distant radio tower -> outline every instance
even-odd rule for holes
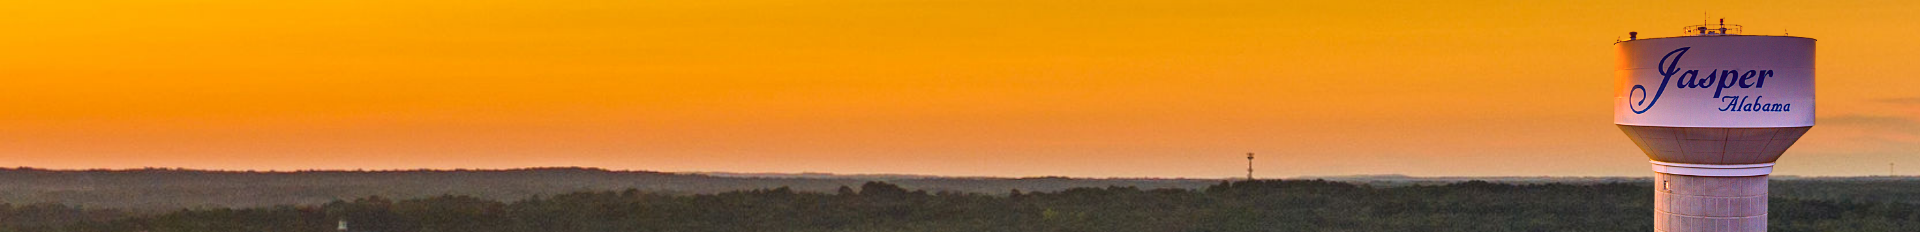
[[[1254,153],[1247,153],[1248,165],[1247,173],[1247,178],[1249,181],[1254,180],[1253,173],[1253,165]]]

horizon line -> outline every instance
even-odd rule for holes
[[[957,179],[1046,179],[1051,178],[1074,179],[1146,179],[1169,180],[1246,180],[1239,177],[1209,178],[1179,177],[1096,177],[1053,175],[1031,176],[988,176],[882,173],[843,173],[806,171],[800,172],[740,172],[718,171],[671,171],[620,169],[580,166],[538,166],[511,168],[450,168],[380,169],[296,169],[292,170],[274,169],[259,170],[255,169],[238,170],[234,169],[169,167],[114,168],[47,168],[26,166],[0,167],[0,171],[102,172],[160,171],[208,172],[217,173],[261,173],[280,174],[333,172],[362,173],[407,172],[493,172],[559,170],[581,170],[617,173],[650,173],[680,175],[695,175],[732,178],[847,178],[870,177],[906,177],[920,179],[942,178]],[[1424,176],[1404,174],[1352,174],[1348,175],[1309,175],[1274,178],[1254,178],[1258,180],[1296,180],[1342,178],[1370,178],[1445,179],[1504,178],[1650,178],[1650,176],[1562,176],[1540,175],[1497,175],[1477,176],[1463,175],[1441,176]],[[1874,177],[1920,177],[1920,175],[1867,175],[1849,176],[1827,175],[1769,175],[1777,177],[1798,178],[1851,178]]]

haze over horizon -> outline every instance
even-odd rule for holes
[[[354,1],[26,1],[0,10],[0,81],[0,165],[65,169],[171,167],[235,170],[365,169],[488,169],[557,166],[676,172],[865,173],[1019,177],[1023,176],[1225,178],[1245,175],[1245,152],[1259,153],[1255,172],[1264,178],[1398,173],[1416,176],[1647,176],[1646,158],[1611,122],[1613,41],[1637,30],[1643,38],[1676,36],[1706,16],[1745,26],[1746,34],[1806,36],[1817,39],[1817,125],[1780,160],[1774,175],[1838,176],[1887,175],[1889,162],[1903,175],[1920,175],[1920,77],[1912,65],[1920,52],[1911,12],[1920,12],[1920,3],[1901,1],[1710,2],[1622,1],[1531,2],[1257,1],[902,1],[850,0],[608,1],[446,0]]]

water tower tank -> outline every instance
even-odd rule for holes
[[[1738,25],[1731,32],[1723,25],[1687,26],[1688,36],[1628,40],[1616,43],[1615,100],[1614,108],[1615,124],[1649,157],[1655,177],[1655,230],[1668,232],[1697,231],[1767,231],[1767,177],[1773,170],[1774,162],[1814,125],[1814,39],[1804,37],[1737,35]]]

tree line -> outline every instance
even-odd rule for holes
[[[1575,184],[1505,184],[1480,181],[1382,188],[1323,180],[1260,180],[1224,182],[1198,189],[1143,189],[1135,187],[1074,188],[1048,192],[1010,191],[1004,194],[911,190],[885,182],[867,182],[856,187],[843,186],[832,192],[795,191],[786,187],[705,194],[667,194],[630,189],[623,191],[586,191],[508,201],[450,195],[400,200],[370,197],[319,204],[242,208],[198,208],[159,213],[133,213],[51,205],[0,205],[0,231],[334,231],[343,220],[352,231],[402,232],[573,231],[1188,231],[1644,231],[1652,228],[1652,192],[1648,185],[1623,183]],[[1920,205],[1903,202],[1775,198],[1771,202],[1771,231],[1915,231],[1920,225]]]

